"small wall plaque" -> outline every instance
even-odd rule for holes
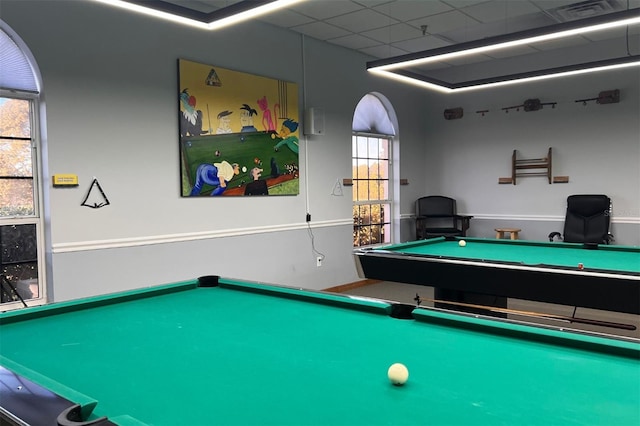
[[[78,176],[74,174],[57,174],[53,176],[53,187],[74,187],[79,185],[78,180]]]

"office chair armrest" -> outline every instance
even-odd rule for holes
[[[455,221],[460,221],[462,230],[463,232],[463,236],[466,235],[466,231],[469,229],[470,225],[470,219],[474,217],[473,216],[465,215],[456,215],[458,214],[452,216],[457,220]]]
[[[467,220],[468,220],[474,217],[470,215],[456,215],[458,214],[452,216],[458,219]]]
[[[561,235],[561,233],[557,232],[551,232],[548,237],[550,242],[552,242],[554,241],[554,237],[560,237]]]

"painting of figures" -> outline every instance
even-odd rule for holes
[[[178,95],[179,111],[179,139],[181,158],[181,196],[186,197],[207,197],[297,195],[299,191],[299,145],[300,123],[298,109],[298,91],[297,84],[180,59],[178,63],[179,87]]]

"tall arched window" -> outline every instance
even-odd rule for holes
[[[46,303],[44,232],[44,218],[41,185],[42,168],[40,151],[41,143],[39,120],[40,78],[33,57],[22,41],[4,22],[0,21],[0,247],[0,310],[4,310]]]
[[[364,95],[356,107],[353,120],[352,153],[353,209],[354,228],[353,233],[353,247],[387,243],[392,241],[394,218],[394,209],[393,196],[395,184],[393,169],[393,148],[396,132],[395,115],[388,112],[393,111],[387,99],[382,95],[376,93]]]

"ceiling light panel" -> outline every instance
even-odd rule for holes
[[[587,43],[585,35],[611,32],[608,28],[621,27],[625,29],[632,24],[640,23],[640,10],[634,9],[572,22],[554,25],[445,47],[425,50],[421,52],[371,62],[367,64],[369,71],[404,81],[415,79],[438,85],[443,85],[446,89],[457,90],[463,87],[495,85],[499,82],[521,80],[525,77],[537,80],[543,78],[543,74],[559,74],[588,72],[588,68],[598,68],[609,69],[613,66],[628,66],[634,59],[629,59],[622,50],[612,46],[610,42],[606,40],[597,43],[610,43],[605,48],[598,48]],[[442,68],[425,72],[426,64],[434,62],[455,65],[453,69],[442,72]],[[485,65],[482,60],[474,64],[473,58],[480,55],[496,59]],[[571,46],[569,55],[559,48]],[[389,75],[396,74],[395,78]]]

